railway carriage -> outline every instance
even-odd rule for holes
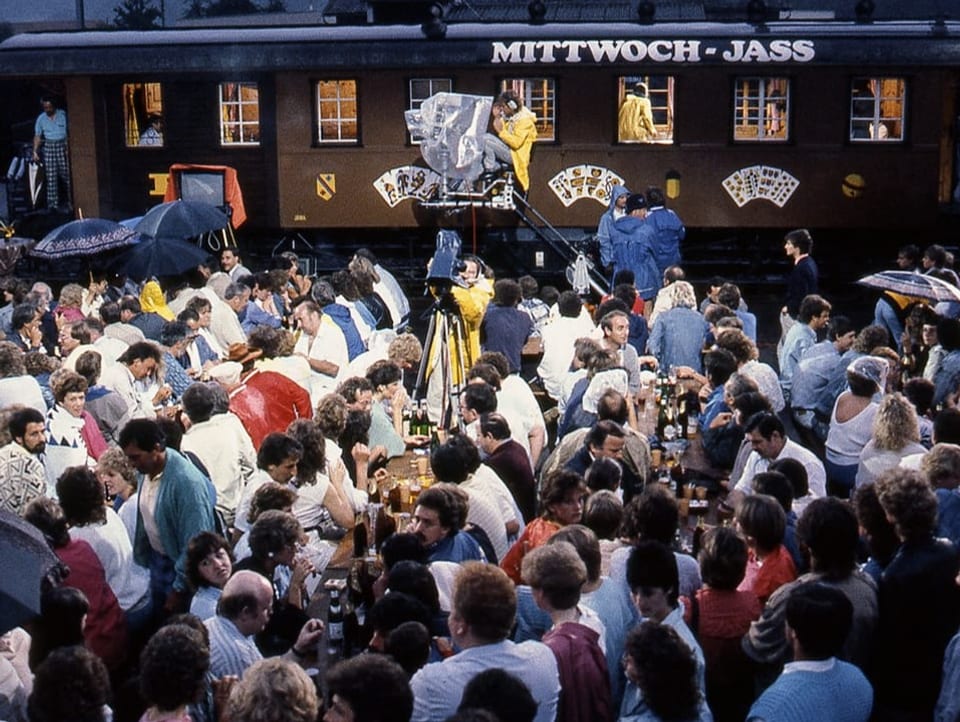
[[[956,205],[960,23],[944,21],[875,21],[773,20],[762,22],[449,23],[440,33],[415,25],[244,27],[22,34],[0,42],[0,84],[5,90],[0,142],[29,141],[40,94],[54,91],[69,112],[74,204],[90,216],[130,218],[162,200],[173,164],[228,166],[236,169],[250,229],[338,233],[433,230],[439,225],[515,227],[518,218],[481,202],[458,210],[430,207],[442,179],[421,157],[419,141],[408,133],[403,114],[439,91],[488,96],[512,88],[537,115],[538,131],[526,204],[555,228],[592,229],[606,205],[610,186],[619,180],[636,190],[659,185],[689,228],[723,232],[803,226],[910,238],[918,243],[952,232],[952,210]],[[637,139],[618,121],[621,108],[641,83],[646,92],[656,132]],[[140,136],[155,115],[162,116],[162,142],[141,145]]]

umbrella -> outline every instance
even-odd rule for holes
[[[907,296],[928,299],[939,302],[960,302],[960,290],[951,284],[929,275],[921,274],[908,271],[883,271],[866,276],[857,281],[858,284],[892,292]]]
[[[164,240],[144,235],[139,242],[116,259],[113,265],[126,275],[136,279],[147,279],[153,277],[178,275],[196,267],[208,258],[207,252],[196,246],[181,240],[171,239]]]
[[[31,161],[29,165],[29,183],[32,203],[32,207],[36,207],[40,192],[43,185],[43,177],[40,175],[41,169],[40,165]]]
[[[590,265],[585,255],[582,252],[578,254],[574,263],[567,268],[566,276],[574,291],[581,295],[589,294],[590,288],[589,269]]]
[[[105,251],[129,245],[135,242],[137,234],[115,222],[103,219],[91,218],[72,221],[58,227],[46,235],[30,252],[31,256],[50,260],[95,255]]]
[[[222,229],[228,225],[227,215],[217,207],[206,203],[178,200],[156,206],[146,213],[134,229],[141,234],[164,240],[172,239],[185,240],[196,237],[204,233]]]
[[[50,569],[58,564],[58,560],[40,532],[32,525],[6,510],[0,510],[0,633],[4,633],[40,613],[41,582]]]

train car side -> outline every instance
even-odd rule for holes
[[[160,200],[165,172],[174,163],[229,165],[237,169],[252,227],[282,229],[433,227],[441,218],[420,208],[414,197],[435,179],[403,124],[411,80],[442,78],[457,92],[493,96],[504,82],[540,78],[552,83],[553,139],[536,144],[528,199],[554,226],[592,227],[603,207],[602,194],[591,192],[564,198],[577,170],[620,177],[633,189],[671,184],[671,204],[692,228],[759,228],[807,225],[863,229],[931,228],[955,192],[954,132],[960,76],[951,62],[921,62],[926,36],[918,35],[910,57],[868,55],[865,63],[844,62],[842,53],[822,64],[801,58],[774,62],[626,62],[622,56],[607,62],[543,62],[543,55],[517,55],[517,63],[496,62],[495,41],[473,38],[471,47],[411,44],[408,64],[396,60],[397,49],[344,51],[341,59],[308,47],[295,60],[281,47],[268,59],[249,60],[232,45],[222,49],[228,60],[213,61],[216,48],[207,45],[208,68],[185,56],[179,64],[169,50],[158,50],[155,65],[141,68],[125,54],[105,54],[94,72],[88,61],[40,67],[42,74],[0,77],[0,84],[9,87],[60,79],[70,117],[75,203],[88,214],[119,218],[137,215]],[[671,79],[671,143],[628,143],[618,139],[617,111],[624,78],[651,75]],[[902,141],[881,143],[854,142],[851,137],[851,84],[858,78],[897,78],[903,85]],[[735,141],[734,98],[744,79],[789,81],[788,135],[774,142]],[[133,83],[158,83],[162,89],[165,142],[161,147],[145,148],[125,143],[124,88]],[[256,142],[224,145],[221,138],[222,112],[217,93],[224,83],[255,83],[258,101]],[[318,83],[349,81],[355,89],[356,135],[347,142],[319,142]],[[779,196],[754,192],[763,172],[777,177]],[[516,220],[501,214],[484,222],[510,224]],[[829,42],[867,43],[852,34]],[[738,48],[733,30],[727,45]]]

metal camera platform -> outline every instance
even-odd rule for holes
[[[481,179],[473,183],[466,181],[452,182],[433,199],[421,202],[422,207],[440,209],[486,208],[496,210],[515,211],[517,207],[514,200],[514,176],[511,171],[504,175],[488,180]]]

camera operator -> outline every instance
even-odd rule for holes
[[[441,420],[443,399],[466,382],[466,372],[480,356],[480,327],[486,308],[493,296],[492,282],[484,273],[484,264],[478,256],[466,255],[459,259],[460,239],[456,233],[442,230],[438,236],[437,250],[428,267],[427,280],[431,293],[437,298],[436,313],[453,315],[461,322],[448,325],[451,330],[446,339],[441,338],[439,332],[433,339],[427,339],[428,368],[430,373],[427,395],[429,413],[432,420]],[[442,347],[445,343],[448,349],[451,373],[447,382],[451,388],[443,390],[441,369]],[[458,410],[453,406],[453,417]],[[463,333],[457,333],[458,327]]]

